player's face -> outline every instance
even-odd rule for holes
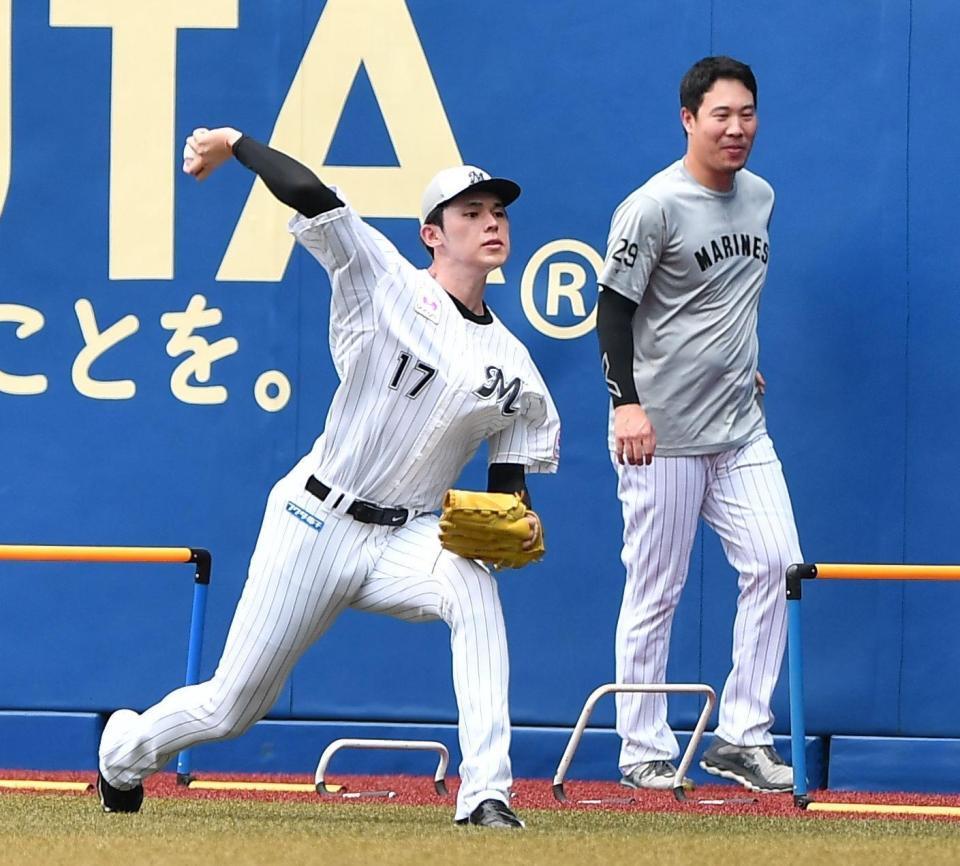
[[[509,256],[510,248],[509,223],[505,208],[499,198],[492,193],[468,191],[450,202],[444,209],[443,215],[442,244],[442,255],[465,265],[478,267],[489,271],[501,266]],[[435,248],[435,254],[441,254],[441,248]]]
[[[729,187],[734,174],[746,165],[757,129],[756,105],[751,91],[736,79],[719,79],[705,95],[696,116],[686,109],[681,109],[681,119],[688,136],[687,151],[688,168],[696,175],[698,170],[709,179],[718,181],[721,187]]]

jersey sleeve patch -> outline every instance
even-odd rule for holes
[[[659,261],[664,243],[664,215],[660,203],[646,195],[634,194],[624,201],[614,213],[608,237],[607,251],[599,282],[614,289],[637,303],[641,300],[652,272]]]

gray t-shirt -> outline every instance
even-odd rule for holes
[[[758,359],[757,315],[760,292],[765,280],[769,251],[768,226],[774,203],[774,191],[766,181],[745,169],[738,172],[731,192],[716,192],[697,183],[679,160],[654,176],[621,203],[612,217],[606,260],[598,282],[640,304],[634,318],[634,375],[639,399],[657,433],[656,453],[665,456],[709,454],[736,448],[765,431],[762,403],[755,384]],[[611,408],[609,447],[614,448]]]

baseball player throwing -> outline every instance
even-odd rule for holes
[[[518,185],[468,165],[440,171],[423,193],[420,237],[433,259],[429,269],[417,270],[334,191],[298,162],[230,128],[196,130],[186,141],[184,171],[202,180],[232,156],[258,174],[276,197],[297,210],[289,229],[328,272],[332,289],[329,339],[340,384],[333,397],[324,431],[312,448],[271,491],[242,594],[216,672],[210,681],[176,690],[141,714],[121,709],[109,718],[100,744],[98,788],[104,811],[138,811],[143,797],[142,782],[178,752],[196,744],[239,735],[269,711],[296,661],[345,608],[382,613],[412,622],[442,619],[449,625],[462,757],[455,821],[494,827],[523,827],[508,805],[510,783],[507,643],[496,580],[481,562],[454,554],[441,545],[435,509],[482,442],[489,444],[489,489],[527,498],[525,473],[557,470],[559,421],[551,396],[525,348],[483,302],[486,276],[509,257],[510,235],[506,207],[521,194]],[[540,520],[530,511],[520,540],[526,548],[540,542]]]
[[[600,285],[598,329],[603,367],[612,400],[609,444],[616,471],[625,527],[622,559],[628,573],[616,634],[617,679],[624,683],[664,683],[672,618],[685,581],[699,516],[720,535],[728,560],[740,574],[731,671],[722,693],[715,739],[701,760],[701,768],[757,791],[786,791],[792,788],[792,771],[772,747],[770,700],[779,673],[785,641],[785,567],[802,559],[791,504],[779,461],[765,427],[762,399],[765,384],[758,370],[757,309],[769,258],[768,226],[775,198],[769,183],[744,168],[757,130],[757,85],[750,67],[728,57],[707,57],[694,65],[680,83],[681,121],[687,137],[686,154],[627,197],[614,212]],[[667,704],[663,695],[618,695],[617,712],[622,783],[631,787],[672,788],[678,744],[667,724]]]

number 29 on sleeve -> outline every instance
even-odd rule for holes
[[[613,260],[627,267],[631,267],[635,264],[638,252],[638,244],[629,242],[628,238],[622,238],[617,242],[617,246],[612,256]]]

